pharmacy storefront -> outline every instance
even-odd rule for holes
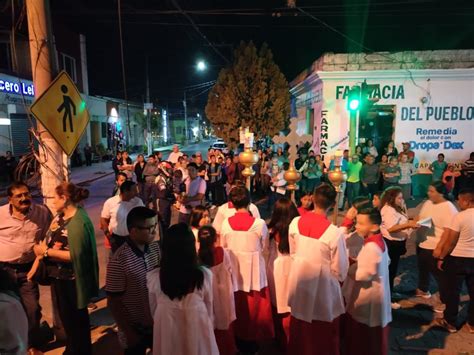
[[[442,151],[447,161],[460,166],[474,149],[474,69],[426,69],[421,70],[322,71],[316,71],[308,75],[306,79],[293,86],[291,91],[295,99],[295,114],[300,122],[311,128],[313,135],[313,150],[325,156],[327,162],[337,150],[349,149],[350,114],[347,108],[347,101],[350,88],[365,81],[375,87],[370,96],[378,100],[369,113],[364,116],[357,115],[356,134],[357,144],[363,145],[368,139],[372,139],[380,155],[392,139],[400,152],[403,142],[409,142],[411,148],[415,153],[415,164],[418,174],[418,183],[426,185],[430,178],[429,166]]]
[[[0,73],[0,155],[4,155],[6,151],[12,151],[15,157],[29,152],[29,139],[28,131],[31,127],[27,114],[29,107],[34,100],[34,90],[33,83],[27,80],[23,80],[17,77],[12,76]]]

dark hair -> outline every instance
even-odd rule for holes
[[[369,196],[358,196],[353,200],[352,205],[357,211],[359,211],[366,208],[373,207]]]
[[[301,199],[306,196],[310,196],[311,197],[313,196],[313,192],[311,191],[303,191],[301,194],[297,203],[297,206],[300,207],[302,206]],[[313,204],[314,203],[311,203],[311,207]]]
[[[360,210],[358,213],[358,214],[363,215],[367,215],[369,218],[370,222],[377,225],[381,225],[382,221],[382,218],[379,210],[375,208],[369,207],[370,208],[365,208]]]
[[[463,188],[459,191],[458,196],[465,195],[467,195],[470,201],[470,202],[474,202],[474,189],[472,188]]]
[[[286,198],[280,198],[275,204],[270,223],[269,222],[268,228],[271,229],[270,238],[273,239],[278,234],[280,238],[280,241],[278,245],[278,249],[281,253],[286,254],[290,253],[289,247],[288,232],[289,226],[292,220],[299,215],[298,211],[296,207],[290,199]]]
[[[83,200],[88,198],[89,194],[89,190],[82,188],[78,187],[72,183],[67,182],[63,182],[55,188],[56,193],[60,196],[64,196],[73,203],[76,204],[82,201]]]
[[[131,191],[132,187],[133,187],[137,184],[135,182],[128,180],[124,182],[123,182],[121,186],[120,187],[120,193],[129,192]]]
[[[203,218],[204,212],[208,211],[207,208],[201,205],[197,205],[192,209],[189,221],[190,221],[189,224],[191,227],[197,228],[201,227],[199,225],[200,220]]]
[[[198,235],[199,245],[199,249],[198,256],[201,263],[206,266],[210,267],[214,266],[214,255],[213,251],[215,242],[216,242],[217,236],[216,230],[211,226],[204,226],[199,229]]]
[[[146,219],[149,219],[157,216],[157,212],[153,210],[146,207],[140,206],[139,207],[135,207],[131,209],[126,218],[127,228],[129,231],[133,228],[137,227],[141,223],[145,222]]]
[[[165,234],[162,243],[162,255],[160,271],[160,278],[162,291],[172,300],[176,298],[180,300],[196,288],[201,289],[204,282],[204,274],[198,265],[197,255],[195,245],[195,239],[193,233],[187,225],[183,223],[179,223],[170,227]]]
[[[121,176],[125,178],[126,179],[128,179],[127,175],[123,172],[118,172],[120,173],[117,173],[116,177],[116,181],[117,181],[119,176]]]
[[[431,186],[446,199],[449,200],[448,195],[448,193],[445,184],[441,181],[435,181],[429,184],[431,185],[428,186]]]
[[[326,210],[334,205],[336,201],[337,194],[333,186],[326,183],[324,183],[314,189],[313,197],[313,201],[314,205],[325,210]]]
[[[14,190],[25,187],[26,188],[30,191],[29,186],[25,183],[21,181],[14,181],[7,189],[7,195],[10,197],[14,196],[13,195],[13,190]]]
[[[152,154],[148,156],[148,158],[152,158],[155,159],[155,155],[153,154]]]
[[[199,166],[197,170],[198,170],[198,172],[206,171],[207,169],[206,170],[206,166],[207,165],[203,164]]]
[[[229,199],[232,203],[236,209],[247,208],[250,203],[250,198],[248,190],[244,187],[240,186],[235,186],[230,190],[229,195]]]
[[[187,166],[188,170],[190,167],[197,169],[195,170],[198,170],[198,165],[196,163],[192,162],[188,164]]]
[[[362,153],[363,149],[361,145],[356,145],[355,147],[354,154],[357,154],[357,149],[360,148],[360,152]]]
[[[398,213],[406,214],[406,213],[405,209],[400,206],[396,205],[395,202],[396,197],[400,194],[402,194],[402,189],[398,186],[392,186],[385,189],[380,198],[381,198],[381,208],[382,208],[386,205],[388,205],[395,209]]]
[[[374,196],[378,196],[380,199],[381,195],[382,197],[383,191],[379,191],[381,190],[374,192],[373,191],[372,197]]]
[[[439,153],[438,156],[438,157],[443,156],[441,157],[445,158],[445,155],[443,153]]]

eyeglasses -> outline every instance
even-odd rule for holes
[[[155,224],[151,226],[137,226],[133,227],[136,228],[140,230],[147,230],[151,233],[155,232],[157,227],[157,224]]]

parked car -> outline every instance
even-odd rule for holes
[[[229,149],[226,143],[222,141],[218,140],[219,141],[215,141],[210,147],[212,149],[216,150],[220,150],[223,154],[227,154],[229,153]]]

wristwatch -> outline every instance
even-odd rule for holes
[[[48,252],[50,248],[49,247],[47,248],[46,249],[43,255],[43,258],[48,258]]]

